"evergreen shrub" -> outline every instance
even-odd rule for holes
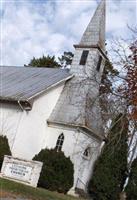
[[[42,150],[41,150],[39,154],[34,156],[33,160],[35,160],[43,162],[43,165],[39,180],[38,185],[40,187],[42,187],[48,189],[52,191],[56,191],[60,192],[65,193],[73,186],[73,175],[74,171],[73,169],[73,165],[70,159],[70,158],[65,157],[64,153],[62,152],[57,152],[56,149],[50,149],[52,150],[44,149]]]
[[[6,136],[2,136],[1,134],[0,139],[0,169],[1,169],[4,157],[4,155],[11,155],[11,153],[9,145],[8,140]]]
[[[129,174],[129,179],[126,189],[125,189],[127,197],[127,200],[136,200],[137,198],[137,157],[133,162],[131,167],[130,176]]]
[[[127,176],[127,159],[128,147],[127,143],[128,135],[128,127],[127,129],[128,124],[126,118],[121,115],[119,115],[112,123],[112,128],[108,136],[108,141],[104,146],[102,150],[102,152],[95,164],[92,176],[88,187],[89,193],[93,200],[118,200],[121,192],[123,188],[124,183]]]

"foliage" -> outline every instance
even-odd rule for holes
[[[118,77],[115,91],[112,93],[115,93],[115,101],[119,102],[120,106],[121,107],[117,107],[117,111],[118,110],[122,108],[126,114],[127,113],[129,123],[129,127],[128,131],[129,135],[128,142],[128,169],[130,170],[133,158],[135,157],[137,149],[137,83],[137,43],[136,36],[137,30],[136,29],[132,30],[131,30],[133,35],[131,40],[120,40],[116,41],[116,45],[114,49],[115,57],[115,65],[119,66],[120,75]]]
[[[119,76],[119,74],[118,70],[114,68],[113,64],[108,60],[106,60],[105,63],[104,71],[103,71],[101,83],[100,88],[100,94],[105,93],[107,94],[112,92],[113,88],[112,87],[112,82],[113,78],[117,76],[118,74]]]
[[[126,98],[128,99],[128,103],[130,107],[131,110],[130,113],[131,118],[134,118],[132,119],[137,120],[137,93],[136,95],[137,91],[137,39],[136,41],[132,43],[130,47],[131,53],[128,58],[129,58],[130,62],[127,66],[126,64],[125,67],[127,70],[126,83],[127,81],[127,87],[125,91]]]
[[[52,57],[48,55],[49,56],[45,56],[43,55],[42,57],[38,58],[33,57],[33,58],[27,66],[36,67],[43,67],[52,68],[56,68],[60,67],[59,63],[55,60],[55,56],[52,56]]]
[[[118,90],[120,95],[126,100],[129,116],[132,120],[137,120],[137,97],[136,93],[137,89],[137,54],[137,40],[133,41],[135,42],[132,42],[128,48],[129,48],[130,52],[128,56],[127,55],[124,61],[123,59],[123,66],[126,73],[126,75],[123,82],[119,87]]]
[[[127,195],[127,200],[133,200],[137,199],[137,157],[132,163],[131,169],[129,177],[128,185],[127,185],[125,190]]]
[[[128,150],[127,140],[128,136],[127,131],[127,127],[128,125],[126,117],[121,114],[112,122],[112,127],[109,134],[107,140],[109,141],[104,145],[103,150],[98,160],[96,161],[91,181],[90,182],[88,187],[90,195],[92,196],[93,200],[114,200],[119,199],[119,196],[126,178],[127,168],[127,148]]]
[[[74,54],[71,52],[64,52],[64,54],[60,57],[58,57],[60,65],[64,68],[65,68],[70,65],[71,65],[73,57],[74,57]]]
[[[0,136],[0,169],[1,169],[4,157],[4,155],[11,155],[10,146],[9,148],[8,140],[6,136]]]
[[[102,76],[101,81],[99,92],[100,96],[99,101],[100,99],[100,105],[102,117],[102,119],[104,122],[105,125],[106,123],[106,122],[109,118],[110,108],[112,105],[110,103],[110,99],[112,98],[108,98],[113,94],[113,84],[114,80],[119,74],[118,70],[114,68],[113,64],[108,60],[107,61],[106,59],[105,64]]]
[[[43,162],[42,172],[41,173],[38,185],[41,187],[51,190],[65,193],[72,187],[73,183],[73,165],[69,158],[66,158],[63,152],[58,152],[54,149],[49,150],[47,149],[43,149],[45,150],[41,150],[39,154],[34,157],[34,160],[41,161]]]
[[[111,50],[109,52],[112,50],[111,56],[112,60],[111,62],[107,60],[105,64],[104,72],[103,74],[101,83],[100,88],[101,103],[102,113],[104,113],[104,116],[108,116],[108,118],[113,118],[115,111],[115,113],[119,113],[119,109],[121,109],[125,111],[125,113],[128,113],[128,117],[132,120],[136,120],[137,118],[137,94],[136,96],[137,86],[136,84],[137,80],[137,40],[132,38],[132,42],[126,41],[125,41],[121,39],[112,42]]]
[[[103,121],[105,125],[105,130],[107,130],[110,125],[106,123],[109,119],[113,119],[119,112],[125,113],[127,116],[129,126],[128,127],[128,152],[127,157],[129,157],[127,167],[129,171],[133,158],[136,154],[137,148],[137,91],[137,53],[137,42],[136,37],[132,36],[134,37],[130,40],[122,40],[124,39],[114,40],[112,43],[111,49],[112,49],[111,59],[112,59],[111,63],[107,61],[105,66],[100,89],[100,103],[102,114]],[[113,69],[117,69],[119,73],[113,73]],[[136,29],[135,32],[136,34]]]
[[[58,63],[55,59],[55,56],[44,56],[44,55],[41,57],[37,58],[33,57],[28,65],[24,65],[26,66],[33,67],[42,67],[53,68],[57,68],[61,67],[66,68],[71,65],[73,57],[74,57],[74,54],[71,52],[64,52],[62,56],[60,57],[58,57],[59,62]]]

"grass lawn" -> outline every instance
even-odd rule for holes
[[[52,192],[41,188],[35,188],[11,181],[4,179],[0,178],[0,190],[2,195],[2,192],[7,193],[9,192],[11,194],[18,195],[22,197],[22,198],[26,198],[34,200],[77,200],[81,198],[74,198],[70,196],[64,195],[56,192]]]

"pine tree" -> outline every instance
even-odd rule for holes
[[[88,187],[90,195],[92,196],[93,200],[115,200],[119,199],[120,192],[122,191],[124,183],[126,178],[127,168],[127,155],[128,147],[127,143],[128,135],[128,125],[126,117],[121,114],[113,121],[112,126],[110,133],[108,135],[108,141],[104,146],[101,154],[95,165],[91,180]]]
[[[38,185],[39,186],[48,189],[52,191],[56,191],[64,193],[68,192],[68,191],[73,185],[73,175],[74,173],[73,164],[70,159],[71,158],[65,157],[64,153],[60,151],[58,152],[57,153],[56,149],[43,149],[32,159],[35,160],[43,162],[43,165],[39,180]]]
[[[59,62],[62,67],[65,68],[70,67],[71,64],[74,56],[75,55],[71,52],[64,52],[62,56],[60,57],[58,57]]]
[[[11,151],[9,145],[8,140],[6,136],[1,135],[0,138],[0,169],[1,169],[4,157],[4,155],[11,155]]]
[[[137,158],[135,159],[134,160],[132,164],[130,173],[129,178],[129,179],[126,189],[125,189],[127,197],[127,200],[133,200],[137,199]]]
[[[56,68],[61,67],[59,63],[55,60],[55,56],[48,56],[50,55],[46,56],[43,55],[42,57],[38,58],[33,57],[33,58],[28,65],[24,65],[30,67],[41,67],[52,68]]]

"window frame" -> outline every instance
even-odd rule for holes
[[[64,134],[62,132],[58,137],[57,141],[56,142],[56,147],[55,148],[57,151],[58,152],[62,150],[62,148],[64,141]]]
[[[87,146],[89,147],[86,147],[82,155],[83,158],[87,160],[90,160],[91,156],[91,147]],[[88,151],[88,155],[85,155],[85,152]]]

